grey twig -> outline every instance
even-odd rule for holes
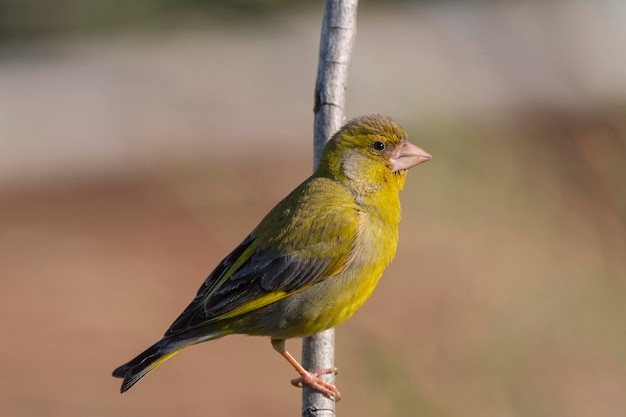
[[[314,164],[317,166],[321,152],[327,140],[341,127],[345,120],[344,114],[349,62],[356,34],[356,21],[358,0],[326,0],[321,32],[317,79],[315,89],[314,126]]]
[[[358,0],[326,0],[322,25],[320,41],[318,70],[315,91],[314,122],[314,166],[317,167],[324,145],[337,130],[341,127],[345,120],[344,114],[349,62],[356,34],[356,20]],[[309,370],[334,368],[334,328],[303,339],[302,365]],[[335,401],[305,385],[303,389],[302,404],[302,417],[335,417]],[[329,374],[325,376],[328,382],[334,383],[335,375]]]

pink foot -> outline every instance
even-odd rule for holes
[[[337,368],[330,368],[328,369],[324,369],[312,372],[306,371],[301,377],[291,380],[292,386],[301,387],[305,384],[337,401],[339,401],[341,397],[340,393],[334,385],[323,380],[319,376],[332,373],[337,374]]]

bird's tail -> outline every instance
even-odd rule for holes
[[[148,373],[162,363],[173,356],[190,343],[183,343],[165,338],[156,343],[152,346],[127,363],[114,370],[112,376],[124,379],[121,388],[121,394],[129,389]]]

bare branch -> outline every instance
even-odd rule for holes
[[[314,164],[317,166],[321,152],[326,142],[341,126],[346,119],[344,114],[349,62],[356,34],[356,21],[358,0],[326,0],[321,32],[319,53],[318,70],[315,92],[314,123]]]
[[[356,35],[356,20],[358,0],[326,0],[320,40],[318,71],[315,92],[314,121],[314,166],[317,167],[324,145],[345,121],[345,106],[349,63],[352,49]],[[303,339],[302,358],[303,366],[309,370],[327,369],[334,367],[334,345],[335,337],[334,328]],[[335,417],[335,401],[307,386],[303,386],[302,417]],[[334,374],[327,374],[327,381],[334,383]]]

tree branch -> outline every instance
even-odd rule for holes
[[[356,34],[356,20],[358,0],[326,0],[320,39],[318,70],[315,91],[314,118],[314,168],[318,165],[324,145],[345,121],[345,107],[349,61]],[[309,370],[319,370],[334,367],[334,329],[330,329],[303,339],[302,356],[302,365]],[[335,401],[308,386],[304,385],[302,397],[302,417],[335,417]],[[327,374],[327,381],[334,383],[335,375]]]
[[[358,0],[326,0],[320,40],[317,80],[315,88],[314,127],[314,164],[316,168],[325,142],[343,125],[345,118],[344,112],[348,74],[348,68],[352,49],[356,35],[356,20]]]

